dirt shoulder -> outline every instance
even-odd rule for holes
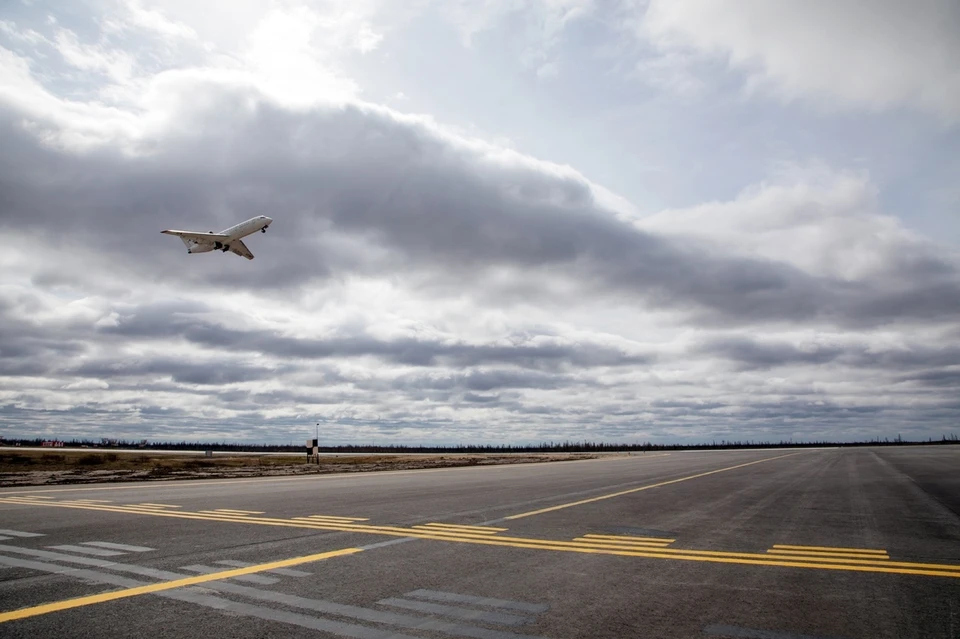
[[[452,467],[569,461],[595,458],[599,455],[581,453],[520,454],[378,455],[347,455],[323,456],[308,463],[305,455],[234,455],[219,453],[209,457],[196,454],[165,454],[128,452],[118,453],[107,450],[73,451],[21,451],[14,448],[0,449],[0,487],[65,485],[128,481],[169,480],[282,476],[440,468]]]

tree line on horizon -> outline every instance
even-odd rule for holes
[[[960,443],[957,434],[945,434],[938,440],[931,438],[925,441],[907,441],[898,436],[893,439],[887,437],[857,442],[812,441],[806,442],[782,441],[778,442],[730,441],[726,440],[696,443],[653,444],[649,442],[632,444],[593,442],[543,442],[537,445],[481,445],[467,444],[422,446],[363,444],[351,444],[319,447],[320,453],[424,453],[479,454],[575,452],[580,453],[752,449],[924,445],[951,444]],[[302,453],[308,450],[304,444],[262,444],[219,442],[204,442],[132,441],[111,438],[60,440],[45,438],[3,438],[0,443],[4,445],[44,447],[53,444],[64,447],[153,449],[194,451],[205,450],[224,452],[279,452]]]

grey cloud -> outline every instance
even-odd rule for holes
[[[923,385],[927,385],[936,387],[953,388],[960,390],[960,369],[952,369],[946,370],[941,369],[937,370],[931,370],[903,375],[900,379],[907,381],[919,382]]]
[[[263,102],[250,112],[244,91],[197,85],[212,106],[181,113],[162,137],[144,142],[149,152],[131,159],[105,148],[74,157],[41,144],[15,126],[19,113],[0,116],[0,230],[17,241],[60,251],[34,268],[28,283],[54,300],[62,289],[96,299],[110,319],[42,320],[40,296],[0,289],[0,376],[46,375],[51,388],[68,378],[109,380],[112,402],[88,403],[82,393],[28,388],[0,409],[2,431],[45,423],[64,423],[66,432],[92,432],[108,423],[116,435],[131,432],[193,439],[194,428],[225,437],[282,437],[303,425],[264,414],[279,408],[318,416],[399,438],[401,429],[415,429],[436,440],[500,433],[536,438],[570,429],[589,437],[632,438],[634,433],[757,433],[779,441],[781,433],[872,433],[919,424],[930,430],[955,427],[958,348],[939,338],[960,311],[960,277],[951,256],[935,254],[892,261],[884,276],[855,282],[815,276],[776,260],[737,258],[722,245],[706,252],[623,222],[597,203],[585,181],[519,164],[510,165],[450,142],[426,128],[358,107],[289,112]],[[424,297],[452,294],[467,308],[503,314],[506,340],[484,341],[452,321],[435,337],[380,339],[346,320],[327,338],[298,338],[262,328],[239,329],[218,302],[238,293],[250,295],[251,312],[295,307],[299,295],[315,294],[314,281],[354,277],[395,278]],[[250,238],[255,262],[220,254],[187,256],[178,241],[158,233],[169,226],[214,230],[263,212],[277,220],[267,235]],[[580,321],[562,316],[568,310],[625,313],[604,326],[629,325],[631,308],[642,324],[660,321],[649,311],[676,310],[648,338],[633,330],[631,341],[573,340],[559,327]],[[886,324],[908,345],[880,350],[863,347],[849,329],[839,345],[794,346],[777,333],[829,323],[859,330]],[[691,322],[721,333],[724,328],[749,326],[750,334],[713,337],[680,354],[648,344]],[[772,389],[753,372],[790,366],[815,371],[827,382],[860,380],[832,396],[799,379]],[[526,324],[514,302],[556,308],[556,328],[523,332],[513,327]],[[203,397],[209,407],[240,411],[234,420],[198,418],[176,405]],[[125,354],[169,345],[186,345],[185,356]],[[485,424],[458,423],[457,411],[490,415]],[[879,378],[891,399],[872,399],[868,385]],[[72,412],[45,409],[67,400],[77,402]],[[710,369],[691,375],[691,361]],[[141,430],[129,424],[134,416],[146,422]],[[359,415],[383,414],[378,423]]]
[[[736,362],[746,369],[764,369],[795,364],[819,365],[832,362],[844,354],[844,349],[837,347],[817,347],[807,351],[785,342],[762,342],[744,337],[731,337],[712,340],[695,348],[695,352],[708,355],[716,355]]]
[[[960,347],[949,345],[934,347],[926,344],[914,343],[897,348],[891,347],[881,349],[864,344],[850,343],[837,345],[811,344],[802,348],[786,341],[771,339],[759,340],[744,336],[732,336],[711,339],[699,344],[692,349],[692,353],[711,356],[718,356],[737,363],[742,370],[769,369],[783,366],[800,365],[816,366],[834,363],[855,368],[894,371],[910,368],[937,366],[950,367],[960,362]]]
[[[485,395],[472,392],[468,392],[463,395],[463,401],[476,404],[486,404],[499,402],[501,395],[499,394],[489,395]]]
[[[472,370],[465,373],[426,375],[411,375],[401,376],[392,382],[392,387],[401,390],[463,390],[483,393],[500,389],[555,389],[572,384],[574,379],[568,375],[547,374],[534,371],[512,370]]]
[[[86,362],[76,367],[63,370],[63,374],[97,378],[170,376],[174,382],[186,384],[215,385],[261,380],[276,376],[282,371],[264,367],[247,366],[231,362],[226,364],[222,361],[213,360],[205,364],[201,364],[171,359],[156,358],[144,361],[129,362],[127,357],[119,361],[94,361]],[[289,371],[289,367],[284,367],[283,373]]]
[[[489,363],[506,363],[529,368],[554,368],[565,365],[578,367],[643,365],[652,361],[652,356],[626,353],[620,350],[597,344],[521,344],[511,345],[449,343],[422,339],[402,338],[383,340],[364,335],[337,337],[325,339],[293,338],[262,330],[241,331],[220,326],[189,312],[204,307],[165,306],[161,307],[144,307],[131,314],[120,317],[116,326],[106,326],[99,331],[107,335],[121,335],[125,337],[156,338],[182,337],[194,344],[237,352],[256,352],[274,356],[308,359],[372,356],[380,357],[397,364],[420,366],[440,365],[466,367]]]
[[[560,278],[580,290],[576,304],[598,293],[627,295],[643,304],[698,312],[704,322],[813,321],[865,325],[906,318],[936,322],[960,311],[960,279],[955,266],[934,259],[920,270],[932,277],[911,277],[908,288],[876,282],[854,283],[812,276],[784,263],[696,252],[674,240],[638,230],[597,205],[585,183],[568,177],[548,177],[535,169],[504,165],[453,145],[424,128],[353,106],[294,114],[262,102],[252,114],[246,106],[250,93],[210,85],[192,87],[212,98],[216,107],[180,114],[178,129],[155,141],[152,153],[132,161],[102,150],[80,160],[45,149],[6,121],[11,144],[3,154],[0,188],[5,194],[3,224],[21,227],[54,225],[76,233],[141,276],[208,287],[287,288],[345,272],[376,273],[429,273],[487,295],[495,285],[486,277],[492,268],[511,268],[518,281]],[[269,235],[249,242],[257,257],[256,269],[218,255],[186,256],[172,238],[159,236],[160,227],[223,225],[263,212],[276,218]],[[352,238],[386,253],[346,251],[337,238]]]

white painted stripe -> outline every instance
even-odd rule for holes
[[[45,536],[42,534],[4,529],[0,529],[0,534],[9,536],[14,537],[36,537]]]
[[[420,589],[407,593],[403,596],[445,602],[462,603],[522,611],[530,613],[541,613],[548,610],[549,606],[545,604],[537,604],[486,597],[481,597],[441,591],[436,591],[425,589]]]
[[[279,569],[268,570],[263,572],[293,577],[305,577],[313,575],[309,572],[287,568],[277,568]],[[248,562],[233,560],[222,560],[215,562],[216,564],[242,568],[250,566],[255,564]]]
[[[262,576],[254,574],[231,577],[229,579],[264,585],[270,585],[278,583],[280,580],[275,578]],[[209,566],[196,564],[181,567],[182,570],[203,574],[207,574],[219,572],[219,570]]]
[[[247,598],[309,610],[316,613],[345,617],[355,620],[391,625],[421,631],[433,631],[456,637],[468,637],[474,639],[544,639],[539,637],[398,613],[311,599],[269,591],[224,581],[205,583],[206,588]],[[182,579],[184,574],[86,557],[81,557],[11,546],[0,546],[0,551],[11,552],[50,560],[96,567],[139,575],[153,579],[168,580]],[[34,569],[57,573],[64,572],[60,564],[35,561],[22,561],[0,555],[0,565],[29,565]],[[94,575],[100,576],[104,583],[129,586],[146,585],[145,582],[116,583],[124,578],[92,570],[72,569],[69,574],[81,578],[90,578]],[[158,596],[174,598],[202,605],[208,605],[199,600],[202,596],[185,590],[154,593]],[[337,628],[308,626],[312,628],[352,637],[366,636],[336,632]],[[386,639],[401,639],[406,636],[393,632],[382,635]],[[318,623],[327,623],[327,619],[319,618]],[[386,543],[395,543],[402,540],[394,540]],[[225,610],[221,604],[216,609]],[[221,600],[232,604],[231,600]],[[457,596],[452,593],[439,593]]]
[[[126,553],[116,551],[72,545],[58,545],[56,546],[48,546],[48,548],[52,548],[58,550],[71,552],[75,552],[97,556],[118,556]]]
[[[377,601],[378,604],[408,609],[424,613],[481,622],[505,625],[519,625],[534,622],[535,618],[498,612],[493,612],[411,600],[400,598],[387,598]]]
[[[110,549],[132,552],[147,552],[155,550],[154,548],[108,542],[95,541],[91,542],[81,542],[85,545],[94,546]]]
[[[180,589],[153,593],[157,596],[192,603],[216,610],[299,626],[343,637],[355,639],[419,639],[412,636],[386,630],[319,617],[313,617],[202,594],[192,589]],[[70,574],[78,578],[129,588],[152,585],[146,582],[86,569],[71,569]],[[21,567],[51,573],[63,573],[63,566],[38,561],[22,560],[0,556],[0,566]],[[211,588],[230,592],[234,589],[243,589],[255,595],[269,595],[273,593],[220,582],[210,582]],[[477,637],[481,639],[501,639],[487,634],[470,634],[463,632],[451,634]],[[420,621],[407,627],[418,629],[430,621]],[[524,639],[520,635],[503,639]]]

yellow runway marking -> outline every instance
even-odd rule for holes
[[[222,522],[369,534],[481,545],[633,557],[754,565],[948,577],[960,580],[960,565],[904,562],[895,562],[872,553],[869,560],[840,555],[836,557],[804,556],[680,549],[661,547],[647,547],[625,541],[619,545],[616,540],[580,539],[569,541],[502,536],[468,530],[458,530],[424,526],[418,527],[380,526],[342,521],[329,521],[306,518],[283,519],[225,513],[206,514],[184,511],[139,510],[130,507],[84,504],[73,502],[32,502],[33,506],[69,508]],[[9,499],[0,498],[0,502],[19,503]]]
[[[137,506],[145,507],[168,508],[181,508],[181,506],[177,505],[164,504],[158,503],[141,503]],[[95,501],[95,500],[75,500],[78,502]],[[98,501],[105,501],[103,500],[96,500]]]
[[[665,548],[669,546],[669,542],[630,541],[626,540],[593,539],[585,537],[577,537],[572,541],[594,545],[598,547],[626,547],[649,548]]]
[[[676,479],[643,486],[614,493],[549,507],[505,517],[506,520],[513,520],[595,502],[634,493],[641,491],[673,484],[732,470],[796,455],[802,453],[791,453],[786,455],[782,455],[710,471]]]
[[[886,553],[882,554],[866,554],[845,552],[841,553],[797,551],[775,549],[767,550],[768,554],[776,555],[802,557],[838,558],[843,559],[859,559],[886,560],[890,558]]]
[[[231,514],[248,515],[255,515],[264,514],[264,511],[254,511],[231,509],[214,509],[214,512],[219,512]]]
[[[772,548],[777,549],[801,551],[825,551],[839,553],[881,554],[887,554],[887,550],[877,549],[847,548],[841,547],[806,546],[775,544]]]
[[[639,541],[656,542],[671,543],[676,541],[675,539],[669,538],[646,537],[634,536],[619,536],[595,534],[587,534],[583,536],[586,538],[602,540],[629,541]]]
[[[361,552],[361,548],[349,548],[283,560],[192,577],[77,598],[31,607],[0,614],[0,623],[16,620],[89,605],[200,584],[270,570],[298,565]]]
[[[461,525],[438,523],[429,523],[423,525],[413,526],[416,528],[420,528],[441,530],[445,530],[455,532],[473,532],[481,534],[494,534],[509,530],[505,528],[501,528],[482,526],[477,526]]]
[[[172,508],[179,508],[179,506],[176,507],[160,505],[152,504],[133,504],[129,507],[148,510],[153,511],[160,511]],[[76,501],[75,503],[84,503],[82,502]]]

